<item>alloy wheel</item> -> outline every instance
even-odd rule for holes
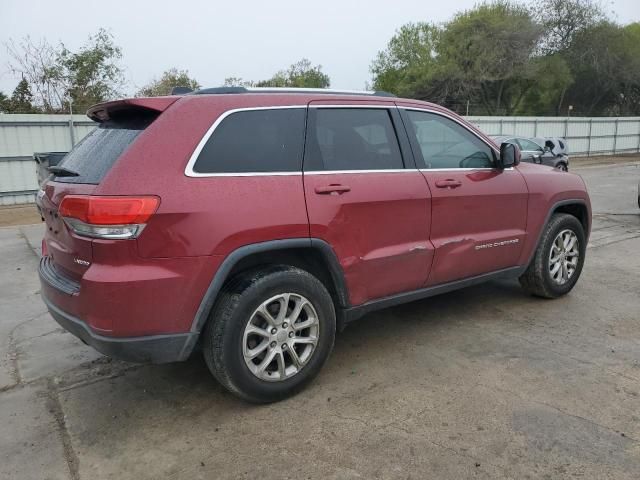
[[[242,341],[243,357],[248,368],[256,377],[266,381],[283,381],[297,374],[310,361],[318,342],[320,325],[316,311],[310,301],[302,295],[291,293],[283,293],[267,299],[255,310],[245,328]]]
[[[553,242],[550,250],[549,259],[549,272],[551,279],[559,285],[563,285],[568,282],[575,272],[578,264],[580,254],[578,237],[572,230],[566,229],[558,233]]]

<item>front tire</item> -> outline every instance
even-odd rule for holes
[[[567,294],[575,285],[582,271],[586,250],[586,238],[583,226],[575,216],[560,213],[553,215],[545,227],[532,261],[525,272],[519,279],[520,283],[524,290],[534,295],[545,298],[555,298]]]
[[[255,403],[267,403],[281,400],[298,392],[316,376],[331,352],[335,340],[336,320],[333,302],[326,288],[317,278],[305,271],[290,266],[274,266],[241,275],[227,284],[221,293],[213,309],[204,332],[203,350],[206,363],[212,373],[229,391],[243,399]]]

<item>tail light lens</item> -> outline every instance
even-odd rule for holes
[[[119,197],[108,197],[80,195],[69,195],[63,198],[59,208],[59,213],[72,231],[78,235],[96,238],[115,239],[126,239],[138,237],[149,219],[156,211],[160,203],[159,197],[153,196]]]

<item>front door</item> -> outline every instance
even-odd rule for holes
[[[432,215],[431,240],[435,249],[435,257],[427,285],[436,285],[499,270],[517,265],[526,232],[528,191],[524,179],[516,167],[503,170],[496,168],[496,152],[492,146],[461,121],[442,112],[406,109],[402,113],[419,167],[430,187],[432,194]]]
[[[426,281],[433,256],[433,249],[429,240],[429,233],[431,208],[429,191],[424,177],[415,168],[404,129],[394,104],[330,106],[317,102],[311,102],[309,110],[304,166],[304,183],[311,237],[322,239],[329,243],[336,253],[344,272],[352,305],[359,305],[373,299],[420,288]]]

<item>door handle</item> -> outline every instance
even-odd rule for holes
[[[350,191],[351,190],[349,186],[338,184],[333,184],[326,186],[321,186],[315,187],[315,194],[337,194],[339,195]]]
[[[461,186],[462,182],[458,180],[452,179],[446,179],[442,180],[439,180],[435,182],[435,186],[438,188],[456,188]]]

